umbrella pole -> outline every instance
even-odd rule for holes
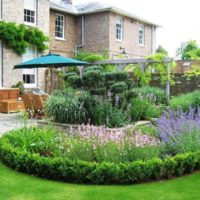
[[[54,92],[53,91],[53,72],[51,67],[50,70],[50,78],[51,82],[50,80],[51,84],[50,89],[50,93]]]

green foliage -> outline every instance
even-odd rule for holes
[[[90,53],[92,52],[79,52],[76,57],[76,59],[84,61],[91,63],[96,61],[105,60],[106,56],[105,55]]]
[[[167,56],[168,56],[168,53],[166,49],[164,49],[160,44],[156,50],[156,53],[163,54]]]
[[[51,95],[48,99],[45,106],[45,111],[47,115],[47,116],[52,117],[55,121],[65,123],[70,123],[74,124],[79,123],[79,124],[83,123],[87,121],[87,112],[83,105],[84,105],[84,102],[81,102],[79,98],[79,94],[77,92],[77,94],[72,91],[68,91],[66,92],[56,92]]]
[[[92,95],[100,95],[105,96],[106,92],[106,88],[104,86],[103,88],[91,89],[90,92]]]
[[[198,90],[195,91],[190,93],[184,94],[177,96],[172,99],[171,99],[169,104],[171,108],[177,110],[181,108],[184,112],[188,112],[190,107],[192,107],[196,108],[200,107],[200,91]]]
[[[128,73],[126,72],[109,72],[105,73],[105,79],[107,82],[110,81],[116,81],[114,82],[119,81],[126,81],[128,78]]]
[[[97,88],[103,86],[104,78],[104,77],[101,71],[99,70],[87,70],[87,71],[83,73],[83,83],[85,87],[90,88]]]
[[[67,81],[69,77],[74,76],[78,75],[77,74],[76,72],[67,72],[69,73],[65,73],[63,76],[64,80]]]
[[[191,40],[189,41],[181,44],[181,45],[177,50],[177,56],[181,56],[181,59],[186,60],[190,60],[194,59],[196,60],[200,59],[200,49],[196,41],[195,40]]]
[[[21,24],[22,25],[17,25],[14,23],[7,22],[1,21],[0,24],[0,39],[10,48],[14,50],[17,54],[22,55],[24,52],[25,54],[26,48],[30,45],[32,45],[36,47],[39,52],[41,52],[48,48],[47,47],[45,43],[49,39],[43,34],[42,30],[41,32],[38,28],[28,28],[25,26]]]
[[[69,76],[67,80],[69,84],[75,88],[81,88],[83,84],[82,79],[81,80],[80,76],[76,75],[72,76],[73,75]]]
[[[108,127],[122,127],[128,123],[128,113],[121,108],[116,107],[112,105],[112,103],[106,100],[99,100],[101,101],[97,101],[95,106],[92,108],[93,114],[91,118],[92,122],[97,125],[104,125]]]
[[[24,93],[24,89],[25,90],[23,81],[20,81],[15,84],[17,85],[12,85],[11,88],[19,88],[20,95],[22,95]]]
[[[194,127],[194,128],[191,129],[190,132],[185,132],[183,128],[182,132],[179,134],[178,134],[171,139],[173,144],[171,146],[169,141],[163,145],[163,150],[164,148],[165,153],[171,154],[175,154],[175,155],[180,153],[193,152],[199,151],[200,147],[200,136],[199,129],[198,129]]]
[[[133,92],[136,97],[141,97],[142,99],[146,99],[156,104],[166,104],[167,96],[164,90],[156,87],[144,86],[146,87],[141,87],[135,88],[134,87]]]
[[[200,152],[191,152],[183,154],[179,154],[173,157],[167,157],[166,159],[162,160],[158,158],[154,158],[146,161],[138,161],[122,163],[100,162],[100,163],[77,160],[71,160],[66,157],[44,157],[37,153],[33,153],[22,147],[22,143],[17,140],[20,145],[13,144],[14,138],[18,137],[19,133],[11,133],[14,135],[7,134],[0,139],[0,158],[2,162],[19,171],[46,178],[51,179],[77,183],[104,184],[130,184],[162,179],[176,176],[180,176],[200,169]],[[39,141],[34,135],[34,139]],[[43,141],[41,133],[40,138]],[[25,135],[29,138],[31,136]]]
[[[126,91],[128,88],[127,84],[125,82],[121,81],[122,82],[118,82],[110,86],[110,88],[111,92],[115,94],[122,93],[126,92]]]
[[[145,99],[137,98],[133,98],[131,104],[131,117],[133,121],[144,120],[144,119],[155,118],[159,117],[161,113],[160,109],[153,104],[149,101]]]

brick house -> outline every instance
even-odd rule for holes
[[[109,56],[112,58],[122,55],[127,58],[141,58],[154,53],[156,38],[156,31],[157,25],[118,8],[98,2],[92,2],[75,6],[72,5],[72,1],[68,2],[68,4],[58,3],[58,0],[50,0],[50,47],[51,51],[60,53],[68,56],[80,50],[98,53],[108,52]],[[61,36],[55,36],[56,24],[60,18],[63,24]]]
[[[120,55],[123,55],[128,58],[143,57],[154,52],[155,45],[156,29],[158,25],[147,21],[127,12],[106,4],[94,2],[76,6],[72,5],[72,0],[0,0],[0,19],[9,22],[14,22],[18,24],[24,24],[29,27],[37,27],[45,33],[50,38],[49,43],[49,51],[66,56],[73,57],[77,51],[89,51],[97,53],[107,52],[112,59]],[[0,44],[0,87],[10,87],[23,79],[25,87],[30,88],[39,87],[44,89],[44,73],[45,69],[33,69],[13,70],[13,66],[18,63],[39,56],[34,47],[29,47],[23,56],[19,56],[12,50],[6,47],[2,41]]]

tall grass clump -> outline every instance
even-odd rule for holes
[[[169,104],[172,109],[176,110],[181,109],[186,112],[188,112],[190,108],[190,106],[194,108],[196,108],[200,106],[200,90],[197,90],[195,91],[187,94],[183,94],[173,98],[172,100],[171,98],[170,104]]]
[[[45,107],[45,111],[48,117],[50,117],[57,122],[66,123],[71,123],[73,124],[80,123],[78,124],[86,122],[87,118],[87,112],[85,108],[84,107],[84,102],[80,100],[80,96],[79,94],[74,92],[75,91],[59,92],[57,91],[50,96],[46,103]]]

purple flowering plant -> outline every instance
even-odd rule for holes
[[[183,152],[199,150],[200,148],[200,108],[197,109],[190,107],[189,112],[185,112],[181,109],[175,111],[170,109],[164,112],[163,114],[157,121],[158,130],[161,141],[164,145],[164,148],[166,152],[173,155],[177,153],[183,153]]]

